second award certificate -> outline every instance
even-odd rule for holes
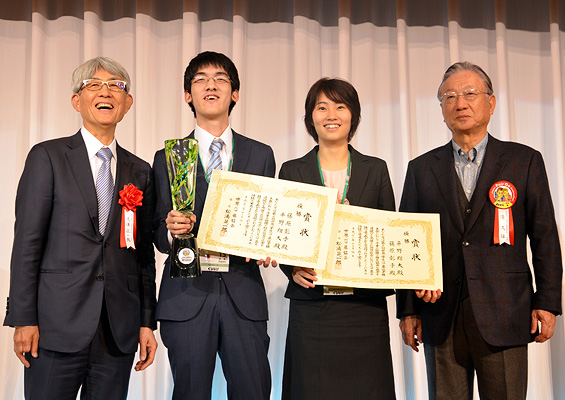
[[[318,285],[371,288],[442,289],[442,271],[440,227],[439,214],[402,213],[351,206],[336,205],[330,248],[326,268],[318,271]]]

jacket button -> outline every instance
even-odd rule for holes
[[[102,274],[98,275],[96,277],[97,282],[98,281],[103,281],[104,279],[104,275]]]
[[[464,247],[467,247],[471,244],[469,242],[465,241],[463,241],[462,244]]]
[[[461,282],[462,281],[461,278],[457,278],[456,277],[455,282],[458,286]]]
[[[465,213],[470,214],[472,210],[470,208],[465,211],[467,212]]]

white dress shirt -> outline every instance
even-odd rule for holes
[[[212,142],[216,137],[197,125],[196,124],[194,136],[199,142],[199,155],[205,171],[206,171],[211,157],[210,146]],[[223,142],[224,144],[220,152],[220,157],[222,161],[222,170],[226,171],[229,170],[230,162],[232,158],[233,144],[233,134],[230,125],[224,131],[219,137]]]
[[[90,164],[94,182],[96,186],[97,175],[103,162],[103,160],[95,154],[102,148],[106,147],[110,148],[112,152],[111,167],[112,177],[115,184],[116,178],[117,159],[116,148],[116,142],[115,138],[109,146],[104,145],[83,126],[81,129],[81,133],[86,146],[88,157]]]

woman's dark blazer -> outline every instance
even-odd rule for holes
[[[351,154],[351,164],[349,188],[346,197],[351,205],[384,210],[395,211],[394,195],[386,163],[383,159],[362,155],[349,144],[349,150]],[[301,158],[288,161],[283,164],[279,173],[279,178],[287,180],[322,186],[317,157],[319,146],[315,146],[311,151]],[[281,269],[290,280],[285,294],[286,298],[304,300],[319,299],[323,298],[323,286],[307,289],[302,287],[294,282],[292,278],[293,266],[280,265]],[[355,289],[354,294],[361,297],[381,297],[394,294],[394,290]]]

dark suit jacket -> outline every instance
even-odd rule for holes
[[[213,280],[217,279],[216,273],[204,272],[202,276],[195,278],[170,278],[170,259],[167,258],[161,283],[157,308],[157,320],[185,321],[193,317],[201,308]],[[248,264],[243,257],[230,256],[229,272],[222,274],[223,280],[232,299],[239,310],[246,318],[253,320],[268,320],[267,301],[263,282],[259,268],[252,259]],[[267,145],[233,132],[233,141],[234,145],[232,171],[270,177],[275,177],[275,163],[272,149]],[[165,221],[168,213],[172,210],[172,202],[164,149],[156,152],[153,166],[157,195],[154,222],[156,247],[163,253],[169,253],[170,249]],[[192,232],[197,236],[202,212],[208,189],[204,168],[199,161],[197,169],[195,206],[194,213],[198,219]],[[194,139],[194,131],[188,136]]]
[[[346,196],[351,205],[393,211],[395,210],[395,201],[386,163],[383,159],[363,155],[350,146],[351,164],[349,188]],[[279,178],[282,179],[322,186],[317,157],[319,146],[317,146],[301,158],[288,161],[283,164],[279,173]],[[286,298],[306,300],[323,298],[323,287],[318,285],[314,288],[306,289],[295,283],[292,278],[293,267],[281,265],[281,269],[290,280],[285,294]],[[394,290],[382,290],[354,289],[354,295],[367,297],[376,296],[386,296],[394,293]]]
[[[531,308],[541,309],[561,314],[561,294],[562,264],[559,240],[545,167],[540,153],[526,146],[516,143],[500,141],[489,135],[487,149],[474,193],[467,210],[467,223],[465,224],[459,203],[456,173],[451,142],[419,157],[409,163],[400,207],[402,212],[440,213],[444,291],[441,298],[433,305],[417,299],[413,291],[397,291],[397,317],[419,313],[422,319],[424,343],[436,345],[444,342],[453,323],[458,305],[462,281],[466,278],[473,311],[482,336],[490,345],[501,346],[524,345],[533,339],[530,333]],[[514,224],[514,245],[494,245],[493,238],[495,208],[489,199],[489,188],[498,181],[508,181],[517,188],[517,201],[511,208]],[[533,291],[531,274],[526,255],[526,236],[530,239],[537,290]]]
[[[95,186],[85,145],[80,132],[72,136],[48,141],[35,145],[29,153],[17,191],[15,233],[12,257],[9,305],[4,326],[39,325],[40,347],[59,352],[75,352],[84,348],[91,340],[98,326],[104,296],[112,334],[121,352],[130,353],[136,352],[140,326],[155,328],[155,272],[151,222],[153,206],[153,189],[150,165],[117,145],[117,164],[114,197],[105,236],[101,236],[98,229],[98,210]],[[144,192],[143,205],[137,209],[137,233],[136,250],[120,248],[121,207],[118,203],[120,189],[131,183]]]

